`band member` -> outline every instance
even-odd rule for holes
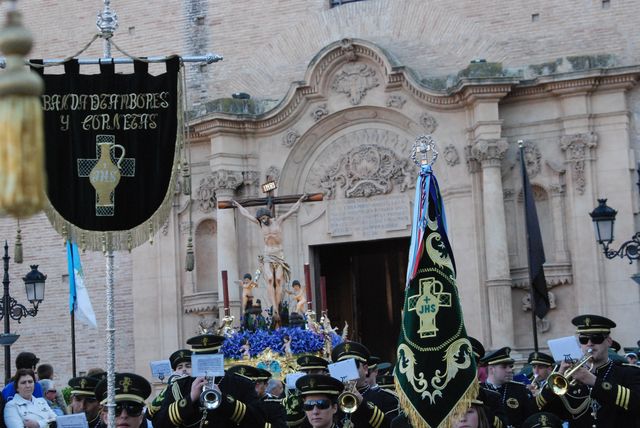
[[[172,384],[176,380],[180,378],[190,376],[191,374],[191,357],[192,353],[191,350],[185,349],[180,349],[171,354],[169,358],[170,363],[173,373],[169,378],[167,382],[167,386],[157,395],[149,406],[147,406],[146,416],[149,420],[153,421],[155,414],[160,408],[167,390]]]
[[[354,393],[357,396],[361,396],[363,404],[358,407],[369,408],[374,414],[378,409],[380,412],[380,418],[376,418],[376,428],[381,427],[389,427],[392,421],[398,414],[398,399],[394,392],[380,388],[371,388],[365,379],[368,372],[368,362],[370,358],[370,352],[365,346],[359,343],[350,341],[345,341],[338,345],[334,348],[331,355],[333,362],[338,362],[353,358],[356,363],[360,377],[356,382]]]
[[[303,355],[305,356],[298,357],[296,361],[298,367],[298,371],[302,372],[306,374],[328,374],[328,366],[329,362],[323,358],[313,355]]]
[[[482,380],[478,375],[478,379],[481,383],[482,398],[481,399],[485,405],[487,418],[490,424],[493,428],[503,428],[507,426],[507,419],[506,412],[502,403],[502,396],[492,389],[482,388]],[[472,346],[472,350],[478,369],[479,375],[482,368],[486,374],[486,366],[481,364],[480,362],[485,355],[485,349],[481,342],[470,336],[468,338]]]
[[[529,389],[535,394],[539,393],[540,389],[545,386],[548,377],[551,373],[555,365],[555,361],[552,356],[541,352],[532,352],[528,358],[528,364],[532,366],[533,376],[532,382],[529,386]]]
[[[254,383],[257,396],[260,401],[265,414],[265,427],[274,428],[287,428],[286,418],[286,412],[281,400],[272,396],[266,392],[267,385],[269,380],[272,376],[270,372],[264,369],[259,368],[247,365],[237,365],[228,369],[226,373],[243,377]]]
[[[100,415],[101,405],[95,394],[96,385],[105,377],[82,376],[73,378],[67,383],[71,388],[71,402],[70,406],[72,414],[85,413],[89,428],[95,428],[100,422]]]
[[[580,315],[571,321],[576,327],[576,331],[584,357],[581,365],[574,364],[574,370],[569,377],[567,370],[571,364],[564,362],[560,365],[559,374],[566,374],[564,378],[549,379],[547,385],[536,398],[536,403],[540,410],[551,412],[568,421],[570,428],[640,427],[640,368],[623,363],[610,361],[608,350],[612,343],[610,332],[617,325],[612,320],[598,315]]]
[[[527,417],[535,412],[535,407],[532,401],[532,395],[524,384],[512,381],[513,375],[513,367],[514,361],[510,356],[511,349],[507,346],[484,356],[485,357],[480,361],[488,366],[488,374],[486,382],[481,384],[482,387],[497,392],[500,396],[500,401],[503,407],[506,412],[508,424],[514,427],[519,428]]]
[[[151,392],[151,386],[147,380],[140,376],[132,373],[117,373],[115,377],[115,402],[116,406],[115,411],[115,420],[117,428],[146,428],[147,426],[145,418],[143,414],[145,403]],[[102,405],[107,404],[107,380],[105,377],[96,387],[96,396]],[[108,413],[105,406],[101,413],[101,426],[108,427]]]
[[[198,424],[207,425],[213,427],[238,427],[254,428],[264,426],[265,422],[264,414],[256,395],[255,387],[252,382],[239,376],[225,375],[218,384],[210,385],[210,380],[203,377],[184,377],[176,380],[167,391],[161,406],[155,415],[153,422],[154,428],[191,427]],[[225,338],[218,335],[204,334],[188,339],[187,344],[191,345],[193,352],[199,354],[216,354],[220,349]],[[219,406],[208,410],[200,399],[204,388],[209,386],[220,393]]]
[[[338,380],[326,375],[304,375],[296,381],[296,387],[301,398],[301,405],[304,411],[306,420],[312,428],[337,428],[336,422],[338,411],[337,399],[344,388],[343,384]]]
[[[562,420],[555,415],[551,413],[544,412],[540,412],[532,415],[526,419],[521,428],[562,428],[563,426]]]

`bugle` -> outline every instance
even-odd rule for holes
[[[354,393],[355,386],[355,382],[351,381],[345,383],[345,389],[338,397],[338,406],[343,413],[349,414],[354,413],[358,408],[359,404],[358,397]]]
[[[593,350],[590,347],[582,358],[563,374],[555,372],[550,375],[547,380],[547,383],[551,389],[555,394],[560,396],[566,394],[570,385],[575,384],[575,380],[571,378],[574,373],[591,359]]]
[[[201,406],[207,410],[214,410],[219,407],[221,403],[222,397],[221,393],[214,383],[214,377],[206,377],[206,382],[203,386],[202,391],[200,397],[200,402]]]

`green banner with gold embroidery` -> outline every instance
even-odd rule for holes
[[[454,259],[447,235],[446,219],[437,181],[429,165],[422,165],[416,188],[412,236],[401,331],[397,351],[397,361],[395,369],[396,385],[401,407],[414,428],[450,428],[455,417],[464,413],[478,393],[478,384],[476,380],[476,368],[471,346],[466,334],[456,283],[456,272]]]

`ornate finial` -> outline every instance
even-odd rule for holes
[[[101,37],[107,39],[111,38],[118,27],[118,21],[117,14],[110,7],[110,0],[104,0],[104,8],[97,16],[96,25],[101,34]]]
[[[433,165],[438,156],[438,152],[436,149],[435,142],[431,135],[422,135],[417,138],[412,147],[411,158],[417,166],[421,167],[425,165]]]

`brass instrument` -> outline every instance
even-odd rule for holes
[[[355,387],[356,386],[355,381],[345,382],[345,389],[338,397],[338,406],[343,413],[348,414],[354,413],[357,410],[359,405],[358,398],[354,393]]]
[[[563,374],[555,372],[548,377],[547,382],[554,394],[561,396],[567,393],[569,385],[575,385],[575,379],[571,379],[572,374],[589,361],[592,357],[593,350],[590,347],[582,358]]]
[[[222,397],[221,393],[218,389],[214,383],[214,378],[207,376],[206,378],[206,382],[203,386],[202,391],[200,397],[200,402],[201,406],[207,410],[213,410],[217,409],[220,405],[222,401]]]

